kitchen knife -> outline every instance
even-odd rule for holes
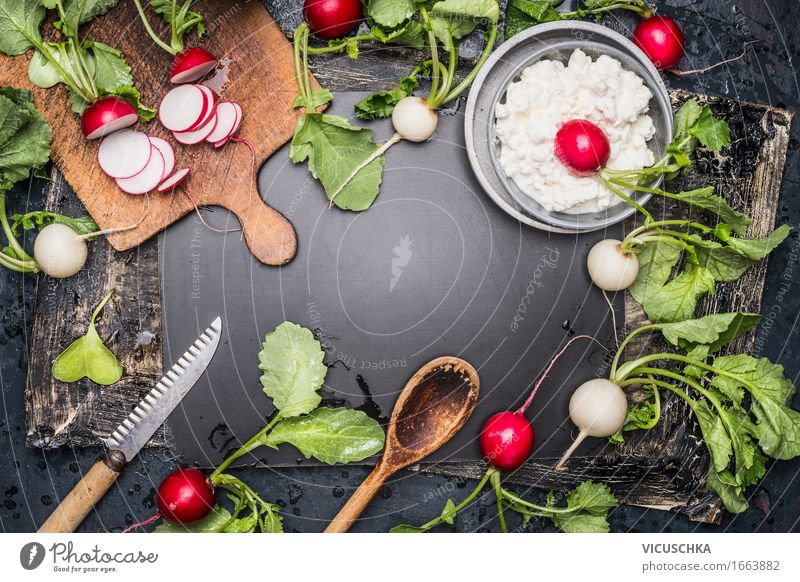
[[[209,364],[219,344],[222,327],[221,317],[217,317],[175,364],[104,442],[107,448],[107,454],[97,461],[81,480],[64,499],[41,527],[38,533],[62,533],[74,531],[117,479],[123,469],[137,454],[199,379]]]

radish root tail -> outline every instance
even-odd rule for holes
[[[135,523],[123,530],[122,533],[127,533],[142,526],[147,525],[153,522],[162,517],[159,511],[156,514],[145,520],[140,522]]]
[[[617,324],[616,315],[614,307],[612,302],[606,291],[607,290],[602,290],[602,293],[608,306],[610,310],[612,321],[613,332],[614,340],[616,347],[619,348],[619,342]]]
[[[214,232],[222,234],[233,232],[237,232],[241,230],[241,228],[227,229],[219,229],[212,226],[207,223],[202,215],[200,209],[189,191],[184,186],[180,186],[181,191],[183,192],[192,204],[197,215],[202,224],[208,229]]]
[[[559,358],[564,354],[573,342],[580,339],[589,339],[605,349],[605,346],[594,337],[589,335],[577,335],[569,340],[566,344],[552,359],[532,389],[530,394],[524,404],[517,410],[517,414],[524,414],[531,404],[538,390]]]
[[[583,441],[588,435],[585,431],[581,431],[578,436],[573,443],[565,453],[559,461],[555,468],[556,472],[562,470],[565,463],[571,456],[577,448]]]
[[[393,136],[378,148],[369,156],[364,161],[359,164],[330,197],[329,207],[332,207],[335,199],[344,188],[355,178],[358,173],[376,159],[382,155],[393,145],[401,140],[402,138],[399,133],[395,133]]]
[[[82,240],[88,240],[88,239],[117,232],[121,232],[137,228],[144,220],[148,214],[150,209],[150,198],[149,194],[145,194],[146,204],[144,211],[136,223],[127,226],[111,228],[81,235],[78,238]]]
[[[742,52],[738,56],[726,59],[715,64],[701,69],[686,70],[670,69],[669,72],[677,76],[685,76],[695,74],[701,74],[712,70],[716,68],[739,60],[745,57],[749,46],[756,44],[759,40],[751,40],[744,43]]]

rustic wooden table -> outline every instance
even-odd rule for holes
[[[688,37],[698,39],[688,50],[699,57],[691,66],[718,60],[736,52],[743,41],[756,37],[761,42],[747,60],[702,77],[673,83],[695,91],[796,109],[799,99],[796,75],[787,63],[787,51],[796,53],[800,35],[791,22],[790,1],[766,4],[755,0],[738,4],[682,0],[663,4],[663,11],[681,20]],[[0,278],[4,301],[4,333],[0,333],[1,374],[4,411],[0,424],[0,466],[11,469],[0,482],[5,495],[0,517],[4,531],[29,531],[50,512],[50,506],[93,461],[96,450],[59,449],[43,453],[25,448],[21,393],[27,358],[49,358],[48,353],[26,354],[25,345],[31,333],[32,281],[4,272]],[[342,497],[366,474],[360,467],[251,471],[247,479],[271,497],[287,504],[287,526],[302,531],[318,531],[342,503]],[[782,361],[791,377],[798,374],[798,365],[792,357],[797,342],[793,334],[800,301],[791,288],[794,282],[786,269],[796,263],[798,246],[796,237],[777,251],[770,264],[763,306],[766,323],[754,341],[754,350]],[[147,451],[84,525],[85,530],[116,529],[152,513],[154,487],[175,462],[160,451]],[[464,479],[409,474],[383,490],[360,529],[380,532],[399,520],[418,521],[434,511],[451,492],[464,486]],[[750,511],[735,518],[724,516],[721,528],[748,531],[759,528],[781,532],[798,528],[797,463],[784,463],[771,468],[762,485],[756,489]],[[384,50],[365,50],[356,64],[344,57],[329,59],[315,71],[322,84],[336,90],[372,89],[390,84],[410,67],[403,59],[387,59]],[[686,530],[701,526],[665,513],[626,507],[613,512],[612,523],[615,530]],[[148,243],[124,257],[108,261],[109,253],[93,252],[92,279],[82,283],[100,285],[120,277],[119,265],[154,261],[155,243]],[[798,222],[800,203],[786,192],[797,183],[797,128],[788,144],[789,153],[782,203],[778,210],[778,221]],[[299,0],[265,2],[285,32],[289,33],[299,21]],[[492,511],[479,504],[458,520],[456,530],[495,528]],[[141,302],[148,310],[144,316],[155,322],[161,317],[156,280],[146,280]],[[68,285],[47,287],[42,296],[55,307],[69,304],[76,289]],[[25,202],[30,208],[42,204],[44,184],[34,183]],[[56,179],[56,201],[69,206],[75,202],[71,191]],[[140,348],[155,375],[160,367],[160,352],[147,347]],[[605,22],[620,31],[630,26],[633,21],[622,18]],[[41,338],[43,330],[33,330]],[[470,57],[470,46],[463,52]]]

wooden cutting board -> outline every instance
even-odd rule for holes
[[[240,103],[245,114],[239,135],[249,140],[255,148],[256,168],[291,137],[297,114],[291,106],[296,94],[292,48],[281,31],[260,2],[235,3],[231,2],[201,1],[195,5],[207,22],[207,34],[199,41],[192,35],[186,40],[208,49],[220,59],[230,60],[228,79],[221,98]],[[285,264],[294,257],[297,245],[294,229],[288,220],[262,201],[257,191],[250,153],[243,143],[230,143],[217,151],[211,144],[181,146],[155,118],[149,124],[138,124],[137,129],[166,138],[176,150],[176,169],[187,167],[192,169],[186,186],[198,204],[220,206],[234,213],[241,223],[247,245],[260,262],[271,265]],[[29,54],[16,57],[0,56],[0,85],[33,89],[37,106],[54,128],[53,159],[98,225],[103,229],[135,224],[148,208],[145,196],[125,195],[100,169],[95,159],[99,140],[88,142],[81,137],[78,116],[71,111],[64,86],[47,90],[32,87],[27,76]],[[110,44],[123,52],[146,104],[155,107],[170,88],[168,73],[171,56],[155,45],[146,33],[132,2],[121,2],[118,6],[83,29],[82,36]],[[151,193],[147,217],[135,229],[112,234],[107,239],[118,252],[135,247],[193,210],[190,200],[178,190],[173,193]],[[161,18],[150,12],[151,22],[163,38],[168,38],[166,25]]]

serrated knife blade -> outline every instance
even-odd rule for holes
[[[217,317],[152,389],[104,442],[109,451],[93,465],[60,503],[38,531],[42,533],[60,533],[73,532],[114,483],[126,465],[134,458],[204,373],[219,345],[222,328],[221,318]]]
[[[217,317],[140,402],[122,423],[103,441],[109,450],[119,450],[125,457],[126,462],[130,462],[138,453],[196,383],[207,368],[218,346],[222,329],[221,317]]]

